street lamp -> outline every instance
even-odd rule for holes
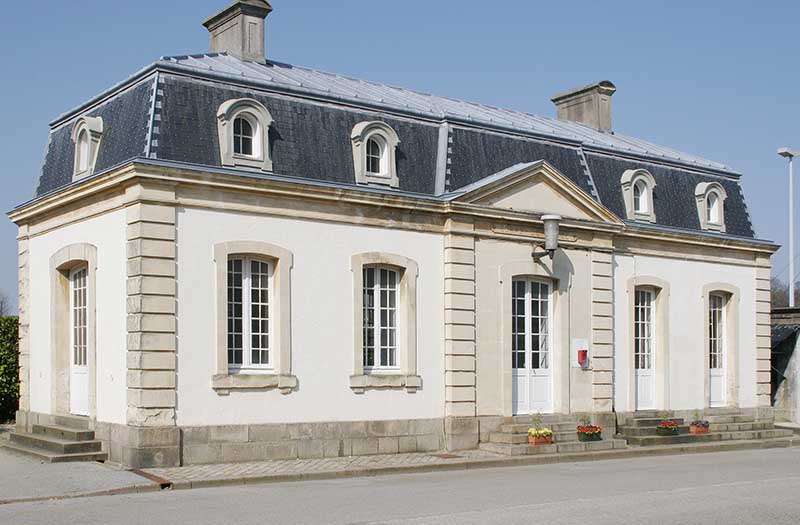
[[[555,252],[558,248],[559,223],[561,219],[561,215],[548,214],[550,215],[542,215],[541,219],[544,225],[544,235],[545,239],[544,246],[544,252],[536,252],[535,249],[531,256],[537,261],[546,255],[552,260],[554,256]]]
[[[789,162],[789,253],[789,307],[793,308],[795,305],[794,293],[795,285],[794,260],[794,241],[793,200],[793,157],[800,155],[800,151],[784,147],[777,150],[777,153],[783,157],[788,158]]]

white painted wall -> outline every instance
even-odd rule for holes
[[[75,243],[89,243],[97,247],[96,301],[97,401],[97,420],[125,424],[127,403],[126,384],[126,234],[126,218],[124,209],[106,214],[30,238],[30,342],[31,364],[30,385],[31,411],[51,414],[51,280],[49,266],[50,257],[62,247]]]
[[[704,405],[707,350],[705,346],[705,315],[702,291],[706,284],[721,282],[738,287],[741,293],[739,305],[738,378],[739,391],[738,400],[740,407],[756,407],[755,274],[755,270],[749,267],[664,258],[616,255],[614,259],[615,366],[615,409],[620,412],[631,411],[635,408],[629,405],[630,378],[633,365],[633,354],[631,328],[629,324],[629,300],[627,287],[629,279],[635,276],[654,276],[670,283],[669,312],[669,410],[702,409]]]
[[[181,209],[178,213],[178,399],[177,416],[179,425],[204,425],[426,418],[442,417],[444,412],[443,239],[441,235],[205,210]],[[215,243],[235,240],[256,240],[278,245],[294,253],[294,267],[291,274],[292,330],[292,373],[298,377],[299,389],[287,396],[276,391],[233,392],[228,396],[220,396],[211,389],[211,379],[215,371],[215,277],[212,250]],[[396,253],[413,259],[419,264],[417,328],[418,373],[423,377],[423,388],[410,395],[405,390],[369,391],[362,395],[355,395],[348,386],[353,364],[353,290],[350,262],[351,254],[370,251]]]

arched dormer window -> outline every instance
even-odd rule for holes
[[[256,168],[265,171],[273,171],[271,153],[269,146],[269,130],[273,120],[271,115],[264,105],[254,99],[245,98],[229,100],[221,105],[217,113],[217,117],[221,162],[223,166]]]
[[[717,182],[706,182],[697,185],[695,192],[699,221],[702,229],[712,231],[725,232],[724,209],[724,201],[728,197],[722,185]]]
[[[94,172],[95,165],[99,149],[99,145],[103,132],[103,122],[101,117],[80,117],[73,127],[72,138],[75,147],[74,154],[74,164],[73,179],[84,177],[90,175]]]
[[[627,217],[629,220],[642,221],[654,223],[656,219],[654,206],[653,193],[656,186],[655,179],[647,170],[641,169],[634,170],[626,170],[621,177],[621,182]]]
[[[356,182],[360,184],[376,184],[387,185],[393,188],[399,187],[399,180],[396,169],[395,151],[400,141],[395,131],[385,123],[376,121],[372,122],[362,122],[354,126],[351,136]]]

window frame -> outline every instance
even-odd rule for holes
[[[649,286],[637,286],[634,291],[634,322],[633,329],[634,351],[634,370],[652,370],[655,368],[654,363],[654,358],[657,348],[657,340],[656,335],[657,331],[656,306],[656,290]],[[640,304],[639,300],[641,295],[646,295],[648,300],[646,305]],[[647,311],[648,317],[643,322],[639,316],[643,311]],[[642,327],[646,327],[647,334],[643,338],[642,333]],[[646,362],[646,366],[640,366],[644,356]],[[645,350],[641,346],[646,346]]]
[[[547,288],[546,297],[547,308],[546,315],[546,329],[544,341],[546,367],[536,367],[537,370],[550,370],[553,375],[553,318],[554,288],[553,283],[545,279],[520,276],[512,279],[511,289],[512,317],[524,317],[523,345],[524,367],[517,367],[520,350],[516,348],[515,337],[521,334],[515,331],[513,318],[511,322],[512,332],[512,369],[523,370],[533,370],[533,354],[539,354],[539,364],[541,365],[542,344],[541,331],[536,334],[539,338],[539,350],[533,351],[533,337],[534,333],[533,324],[534,317],[542,319],[541,310],[541,294],[539,298],[540,307],[538,316],[534,316],[532,311],[533,291],[533,284]],[[516,306],[514,302],[519,299],[515,294],[516,283],[523,283],[525,288],[523,298],[523,312],[521,316],[515,310]]]
[[[655,223],[656,221],[654,194],[656,183],[655,179],[649,171],[642,169],[634,169],[625,171],[620,179],[626,211],[627,219],[635,221]],[[644,187],[644,192],[641,196],[640,201],[643,200],[646,205],[644,209],[637,209],[635,195],[637,187]]]
[[[94,174],[96,163],[104,128],[102,117],[93,117],[83,116],[76,121],[73,127],[71,136],[73,144],[73,180],[85,177]],[[83,146],[85,143],[85,151]]]
[[[82,263],[75,266],[69,270],[69,301],[70,323],[70,366],[88,367],[88,362],[89,306],[88,302],[89,294],[89,284],[88,279],[89,273],[87,264]],[[78,276],[82,273],[82,281],[79,288]],[[83,302],[77,300],[79,293]]]
[[[724,206],[727,195],[725,190],[719,182],[705,182],[697,184],[695,192],[698,216],[701,229],[723,233],[726,231]],[[711,220],[710,213],[709,200],[712,196],[716,198],[717,216],[716,220]]]
[[[727,327],[726,316],[726,304],[729,298],[718,292],[711,292],[708,296],[708,340],[707,351],[708,359],[707,363],[709,369],[725,369],[725,363],[726,331]],[[718,306],[714,303],[718,301]],[[716,327],[714,321],[717,320]],[[711,366],[714,364],[718,366]]]
[[[270,113],[263,104],[252,98],[230,99],[221,104],[217,112],[218,139],[220,150],[220,158],[222,166],[251,168],[271,172],[273,168],[269,138],[269,131],[274,121]],[[240,118],[246,119],[253,129],[252,151],[250,155],[236,152],[234,132],[236,120]]]
[[[358,184],[374,184],[399,188],[399,179],[397,174],[396,157],[396,150],[400,142],[399,137],[392,127],[381,121],[369,121],[356,124],[351,133],[351,142],[356,182]],[[381,150],[380,172],[373,172],[369,170],[369,146],[370,140],[374,140]]]
[[[274,330],[273,324],[274,320],[273,312],[274,302],[274,263],[264,258],[250,255],[230,254],[228,258],[228,280],[227,284],[228,302],[228,324],[230,328],[230,294],[231,288],[230,277],[231,273],[230,264],[235,261],[242,261],[242,330],[241,334],[242,342],[242,363],[231,363],[230,331],[228,331],[228,369],[230,374],[251,373],[261,373],[274,371],[274,352],[272,347]],[[253,363],[252,332],[252,276],[253,272],[252,263],[258,263],[267,265],[267,333],[267,346],[258,350],[267,353],[267,363]]]
[[[399,313],[402,307],[400,303],[400,285],[401,275],[397,268],[384,265],[371,265],[363,265],[362,275],[365,279],[370,270],[374,272],[373,281],[373,287],[362,284],[363,297],[366,298],[368,289],[372,297],[372,306],[362,305],[362,324],[364,336],[369,332],[364,324],[366,315],[371,309],[373,316],[372,337],[373,365],[368,364],[368,350],[370,346],[365,338],[363,342],[363,369],[365,373],[400,373],[400,368],[398,363],[399,349],[399,335],[402,329]],[[394,279],[393,287],[389,287],[390,283],[383,280],[384,272],[387,280],[393,275]],[[386,311],[387,322],[385,327],[382,321],[382,310]],[[381,298],[385,290],[387,297],[386,306]],[[386,331],[386,343],[384,346],[382,334]],[[394,295],[394,307],[392,307],[390,297]],[[394,321],[390,322],[393,313]],[[384,348],[386,360],[384,364]]]
[[[353,319],[354,323],[353,372],[350,377],[350,386],[354,393],[361,394],[370,389],[398,389],[405,388],[408,393],[416,392],[422,385],[422,381],[417,372],[417,281],[419,272],[417,262],[404,256],[380,252],[367,252],[353,255],[351,259],[351,269],[353,280]],[[392,368],[364,367],[364,267],[383,267],[397,272],[397,312],[396,316],[397,332],[397,366]]]
[[[259,241],[229,241],[215,244],[213,250],[216,279],[216,368],[211,387],[220,395],[227,395],[236,390],[258,390],[279,389],[282,394],[289,394],[297,388],[298,382],[291,369],[291,270],[293,266],[293,253],[279,246]],[[228,261],[233,258],[249,258],[268,263],[271,267],[270,326],[270,367],[247,368],[238,370],[231,367],[228,358]]]

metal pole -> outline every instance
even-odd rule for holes
[[[790,262],[789,265],[789,307],[792,308],[795,306],[795,291],[794,252],[794,232],[793,209],[793,156],[789,156],[789,253]]]

